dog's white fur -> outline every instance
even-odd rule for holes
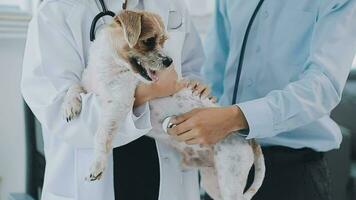
[[[191,89],[184,89],[171,97],[161,98],[150,102],[151,112],[151,120],[153,129],[148,135],[156,140],[169,144],[182,154],[182,164],[187,167],[199,168],[202,176],[202,187],[216,200],[250,200],[262,184],[265,172],[264,158],[260,146],[253,141],[248,141],[236,134],[232,135],[215,145],[210,147],[193,146],[178,142],[164,132],[161,126],[163,120],[167,117],[184,113],[200,107],[217,107],[208,99],[203,99],[192,94]],[[95,136],[94,147],[94,159],[88,179],[93,181],[101,178],[106,166],[108,156],[112,149],[112,141],[115,135],[117,128],[121,126],[126,116],[133,107],[135,87],[142,81],[147,81],[132,69],[129,62],[118,53],[120,49],[128,47],[129,39],[121,21],[120,26],[107,26],[100,32],[90,48],[90,57],[88,67],[84,72],[81,83],[73,85],[68,91],[63,104],[63,112],[68,121],[74,119],[81,112],[81,102],[80,93],[92,92],[99,96],[102,106],[102,113],[98,129]],[[249,171],[253,164],[255,165],[255,178],[251,187],[244,193],[246,183]],[[148,12],[138,12],[143,16],[153,17]],[[162,26],[162,23],[158,23],[154,26]]]

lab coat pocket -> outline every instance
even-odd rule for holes
[[[173,10],[173,9],[169,11],[168,19],[167,30],[170,32],[177,31],[182,32],[186,31],[185,30],[186,25],[184,16],[182,12],[178,10]]]
[[[181,76],[181,68],[182,52],[186,35],[189,31],[188,27],[188,19],[184,16],[187,16],[186,9],[184,9],[180,3],[172,1],[171,3],[170,1],[170,8],[168,14],[167,28],[168,34],[168,39],[165,44],[165,48],[164,48],[168,55],[171,56],[174,61],[174,66],[180,78]]]
[[[187,32],[188,30],[188,19],[186,18],[187,14],[186,8],[182,7],[181,3],[173,2],[174,1],[170,2],[170,6],[168,14],[168,18],[167,27],[168,32]]]
[[[270,40],[273,51],[270,51],[270,57],[272,61],[276,62],[281,65],[300,65],[304,63],[307,59],[309,54],[310,44],[314,28],[316,21],[316,12],[311,12],[302,10],[294,9],[285,9],[285,11],[281,12],[279,17],[275,22],[271,22],[273,27],[272,26],[273,33],[271,33],[271,40]]]

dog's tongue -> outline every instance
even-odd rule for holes
[[[159,79],[157,73],[156,72],[152,70],[148,70],[148,74],[150,78],[154,81],[157,81]]]

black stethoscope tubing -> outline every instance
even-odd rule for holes
[[[244,37],[240,53],[239,62],[236,75],[235,82],[234,90],[233,95],[232,104],[236,104],[237,102],[237,96],[239,84],[245,56],[246,48],[246,47],[251,29],[252,26],[261,7],[264,2],[264,0],[260,0],[252,16],[249,21]]]
[[[92,22],[90,30],[90,41],[94,41],[95,39],[95,31],[96,25],[99,19],[105,16],[109,16],[114,17],[115,15],[115,13],[107,9],[107,8],[105,4],[104,0],[99,0],[99,2],[102,8],[102,12],[101,12],[95,16]],[[125,0],[122,7],[123,10],[126,10],[127,4],[127,0]]]

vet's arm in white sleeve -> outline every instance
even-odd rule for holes
[[[54,19],[39,12],[32,20],[29,26],[28,38],[26,46],[21,87],[23,97],[47,133],[53,134],[48,137],[56,137],[62,139],[78,148],[93,148],[93,137],[97,129],[100,116],[100,107],[99,99],[93,94],[82,94],[82,110],[80,116],[69,123],[62,117],[61,109],[64,96],[69,87],[73,84],[79,82],[83,71],[85,67],[81,52],[76,48],[77,44],[69,30],[66,26],[64,21]],[[123,145],[134,140],[148,132],[151,128],[148,105],[147,104],[137,110],[136,117],[131,111],[128,115],[124,126],[119,128],[119,133],[115,139],[114,146]]]

